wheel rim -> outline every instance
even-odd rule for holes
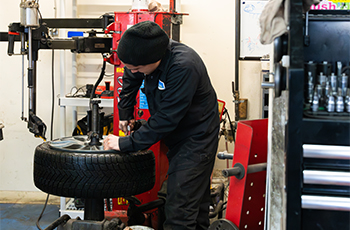
[[[80,136],[76,136],[59,138],[54,140],[49,143],[50,148],[61,151],[72,152],[91,153],[112,152],[116,152],[113,150],[104,150],[103,147],[102,143],[100,140],[101,145],[90,145],[90,140],[88,136],[84,135]]]

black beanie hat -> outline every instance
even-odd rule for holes
[[[153,22],[149,21],[145,21],[134,25],[125,31],[122,37],[119,42],[117,50],[117,54],[119,58],[122,62],[136,66],[141,65],[145,65],[157,62],[163,57],[166,51],[169,42],[169,38],[165,31],[159,27],[159,25]]]

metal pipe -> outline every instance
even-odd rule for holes
[[[43,230],[53,230],[60,226],[62,224],[66,222],[72,218],[68,215],[66,214],[62,216],[57,219]]]
[[[21,119],[24,120],[25,120],[24,115],[24,87],[25,89],[24,84],[24,80],[25,74],[24,65],[25,59],[24,61],[25,47],[25,33],[23,33],[25,32],[21,33],[21,47],[22,63],[22,106]]]
[[[303,147],[303,156],[306,158],[313,158],[334,159],[341,159],[350,160],[350,147],[346,146],[342,146],[322,145],[316,145],[304,144]]]
[[[235,98],[236,101],[235,106],[235,120],[238,121],[239,119],[239,66],[240,46],[240,32],[241,28],[240,23],[240,18],[241,4],[240,6],[241,1],[236,0],[235,3],[235,10],[236,8],[235,17],[235,29],[236,27],[235,34],[235,41],[236,39],[235,46],[235,86],[234,84]]]
[[[32,68],[32,63],[31,65],[32,59],[32,28],[30,27],[28,27],[28,62],[29,60],[28,68]]]
[[[242,172],[241,168],[240,168],[236,166],[237,167],[235,167],[228,169],[222,171],[224,177],[236,176],[237,175],[241,174]]]
[[[217,154],[217,158],[220,159],[233,159],[233,154],[226,153],[228,152],[226,151],[222,152],[220,152]]]
[[[77,84],[77,55],[76,53],[72,53],[72,86],[76,86]],[[77,126],[77,108],[78,107],[74,106],[72,108],[72,126],[73,128]],[[77,0],[73,0],[72,3],[72,16],[73,18],[77,18]]]
[[[235,176],[239,179],[242,179],[245,175],[245,169],[243,165],[239,163],[236,163],[233,168],[223,170],[221,174],[225,177]],[[267,163],[260,163],[256,164],[248,165],[247,170],[247,174],[254,173],[258,172],[265,171],[267,166]]]
[[[265,89],[273,89],[275,87],[275,83],[273,82],[262,82],[261,85],[262,88]]]
[[[29,97],[29,111],[34,112],[32,113],[36,114],[36,63],[35,61],[31,61],[31,66],[30,70],[28,67],[28,79]]]
[[[308,21],[309,23],[309,12],[306,12],[305,15],[306,18],[305,23],[306,23],[305,26],[305,36],[308,36],[308,31],[309,25]]]
[[[260,164],[256,164],[248,165],[247,170],[247,174],[258,172],[265,171],[267,166],[267,163],[258,163]]]
[[[33,54],[32,35],[32,28],[30,27],[28,27],[28,77],[29,99],[29,111],[31,111],[35,114],[36,113],[35,102],[36,101],[35,94],[36,79],[35,78],[35,63],[33,60]]]
[[[90,140],[91,140],[89,144],[92,145],[101,145],[100,141],[99,143],[100,138],[99,131],[100,124],[99,117],[99,103],[102,101],[100,100],[92,99],[91,101],[90,99],[91,115],[91,120],[90,118],[91,124],[91,132],[89,135]]]
[[[60,94],[63,98],[64,97],[66,93],[66,79],[65,52],[66,51],[62,50],[60,52]],[[60,136],[66,136],[66,107],[61,105],[60,110],[60,123],[62,124],[60,128]],[[65,18],[65,0],[60,0],[59,8],[60,10],[60,18]],[[65,30],[61,29],[59,29],[59,37],[64,37],[65,35]]]
[[[324,171],[308,170],[304,170],[303,173],[304,183],[307,184],[318,184],[331,185],[350,186],[350,173],[348,172],[340,172]]]
[[[346,211],[350,211],[350,198],[338,197],[317,196],[303,195],[301,196],[302,204],[302,208],[305,209],[312,209],[325,210]]]
[[[171,12],[175,12],[176,10],[176,4],[175,0],[170,0],[169,3],[169,11]]]
[[[97,101],[92,101],[92,108],[91,115],[92,113],[91,124],[91,131],[94,132],[98,132],[98,123],[99,115],[98,111],[99,107],[98,102],[99,104],[100,100],[95,100]]]
[[[235,16],[235,29],[236,27],[235,36],[235,40],[237,41],[235,44],[235,90],[238,91],[239,87],[239,65],[240,47],[240,32],[241,28],[240,21],[240,9],[241,11],[240,1],[235,1],[235,7],[236,11]]]

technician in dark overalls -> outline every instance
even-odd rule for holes
[[[123,88],[120,94],[120,100],[118,104],[120,121],[119,127],[126,133],[128,125],[132,127],[134,123],[133,113],[138,91],[144,79],[144,92],[147,98],[151,116],[146,123],[130,135],[125,137],[110,135],[104,140],[104,148],[119,150],[125,152],[132,152],[148,148],[159,140],[163,140],[170,150],[167,154],[169,161],[166,204],[165,209],[166,218],[163,229],[207,229],[209,225],[210,183],[210,178],[214,163],[218,144],[219,122],[218,106],[216,94],[211,84],[205,65],[197,53],[186,45],[171,40],[163,30],[154,22],[146,21],[136,24],[125,31],[119,43],[117,51],[118,56],[125,66],[123,81]]]

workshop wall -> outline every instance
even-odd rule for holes
[[[189,13],[189,16],[185,16],[181,28],[181,41],[195,49],[203,59],[206,64],[213,85],[216,90],[219,99],[226,101],[227,108],[232,119],[234,119],[234,107],[232,94],[231,83],[234,78],[234,48],[235,42],[234,1],[228,0],[213,1],[205,0],[181,0],[181,12]],[[26,124],[20,120],[21,112],[21,56],[7,57],[7,42],[0,42],[0,65],[1,69],[0,78],[0,120],[5,126],[4,131],[4,140],[0,142],[0,200],[3,191],[17,191],[38,191],[33,184],[32,172],[34,148],[43,141],[34,137],[27,129]],[[76,83],[71,79],[72,65],[71,53],[67,51],[55,51],[55,95],[60,94],[60,53],[65,52],[66,82],[65,90],[68,94],[74,85],[79,87],[87,83],[93,84],[98,77],[102,64],[101,59],[98,55],[82,54],[77,56],[77,76]],[[260,87],[260,61],[245,61],[240,64],[241,73],[240,82],[241,98],[248,98],[248,119],[256,119],[260,117],[261,92]],[[48,127],[47,137],[50,133],[51,93],[51,51],[39,51],[38,76],[37,114],[44,120]],[[125,11],[129,9],[132,1],[126,0],[121,1],[103,0],[98,2],[90,0],[77,0],[77,13],[79,17],[97,17],[106,12],[117,11]],[[7,1],[5,7],[0,8],[0,31],[6,31],[9,23],[19,21],[19,1]],[[51,18],[55,16],[54,9],[54,1],[40,1],[40,10],[44,18]],[[62,124],[60,118],[58,102],[56,98],[55,108],[54,138],[59,137]],[[67,135],[71,135],[72,127],[71,107],[67,112]],[[72,0],[66,0],[66,16],[71,17],[71,7]],[[226,167],[226,162],[217,160],[215,168],[221,168]],[[220,142],[219,151],[226,150],[223,138]],[[78,108],[78,117],[85,113],[86,108]],[[27,89],[25,95],[25,114],[27,114]],[[113,66],[108,66],[106,72],[109,74],[113,72]],[[169,1],[163,0],[159,1],[166,6]],[[229,152],[232,152],[233,144],[229,144]],[[25,69],[28,63],[25,59]]]

